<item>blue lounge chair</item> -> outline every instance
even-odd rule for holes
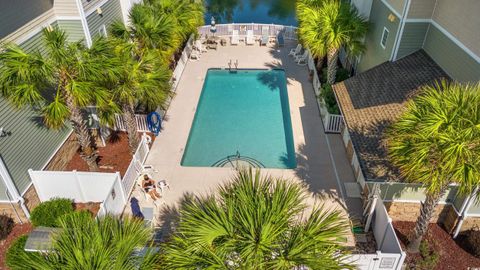
[[[283,47],[284,45],[284,38],[283,34],[279,33],[276,38],[277,44],[279,47]]]

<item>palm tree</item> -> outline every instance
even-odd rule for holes
[[[182,0],[146,0],[146,2],[153,6],[153,9],[158,13],[166,15],[173,20],[176,27],[177,40],[181,43],[187,40],[192,33],[196,33],[199,26],[204,25],[204,17],[205,7],[202,1]]]
[[[297,19],[299,23],[298,34],[299,39],[301,43],[307,45],[313,57],[317,58],[317,65],[316,69],[321,72],[323,65],[323,60],[327,53],[327,48],[326,43],[321,35],[321,25],[315,21],[319,20],[316,18],[317,12],[322,6],[325,0],[298,0],[296,3],[296,9]]]
[[[173,236],[161,248],[161,266],[166,269],[295,269],[304,265],[311,269],[348,269],[352,267],[346,263],[341,244],[348,227],[346,220],[338,211],[328,211],[321,207],[308,208],[304,201],[307,195],[306,187],[300,184],[270,177],[262,177],[259,171],[240,170],[232,182],[218,188],[218,194],[188,199],[181,205],[179,223]]]
[[[53,248],[55,252],[42,253],[38,256],[33,257],[28,254],[20,254],[18,260],[23,260],[24,265],[37,269],[91,269],[106,270],[155,269],[155,265],[158,264],[158,253],[149,248],[153,232],[150,228],[146,227],[141,220],[126,219],[122,220],[116,217],[108,216],[97,219],[93,218],[89,212],[75,212],[60,218],[60,231],[53,236]],[[140,248],[145,248],[143,255]]]
[[[72,43],[67,42],[67,36],[64,31],[57,29],[51,30],[43,29],[44,43],[44,54],[38,50],[30,53],[13,44],[6,45],[4,52],[0,53],[0,89],[3,96],[19,107],[29,105],[40,108],[45,124],[52,128],[59,128],[65,125],[68,119],[79,142],[82,157],[87,163],[90,170],[94,171],[98,170],[97,159],[97,153],[82,113],[82,107],[93,104],[97,105],[100,110],[115,108],[110,95],[107,90],[99,87],[96,81],[113,75],[110,70],[115,66],[108,55],[108,46],[101,40],[96,40],[90,49],[86,48],[83,41]]]
[[[126,26],[123,22],[119,21],[113,23],[110,28],[110,31],[114,37],[119,38],[127,42],[131,42],[135,47],[135,53],[138,57],[142,57],[143,53],[146,49],[155,49],[162,53],[162,58],[167,61],[179,44],[179,40],[175,37],[178,30],[175,26],[174,19],[165,14],[161,14],[150,5],[146,4],[135,4],[130,10],[129,15],[130,25]]]
[[[303,7],[302,17],[300,20],[300,31],[302,40],[308,48],[313,48],[316,54],[321,55],[326,52],[328,69],[327,78],[327,83],[331,84],[335,83],[335,79],[340,48],[345,48],[350,57],[360,54],[364,50],[364,46],[360,41],[366,33],[368,28],[368,22],[359,14],[357,9],[352,5],[345,1],[335,0],[326,0],[322,3],[314,0],[310,0],[308,4]]]
[[[135,116],[135,106],[139,103],[145,106],[147,110],[153,111],[159,107],[163,107],[168,98],[172,96],[170,82],[171,72],[166,65],[158,62],[158,53],[153,50],[144,50],[142,58],[137,59],[132,52],[132,47],[122,41],[116,40],[112,40],[115,52],[120,64],[118,67],[118,76],[107,82],[107,86],[111,91],[116,102],[121,107],[124,121],[126,125],[129,142],[129,146],[132,154],[136,151],[139,141]]]
[[[454,183],[458,184],[462,194],[469,194],[480,185],[480,161],[478,157],[480,152],[480,84],[472,85],[465,85],[443,81],[433,86],[427,86],[422,89],[423,93],[409,103],[407,110],[391,128],[389,132],[389,148],[391,159],[395,165],[399,167],[402,174],[407,180],[423,184],[426,192],[426,198],[422,205],[408,248],[411,252],[418,252],[421,241],[428,228],[428,224],[439,201],[447,191],[449,184]]]

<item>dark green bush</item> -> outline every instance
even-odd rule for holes
[[[57,222],[58,218],[66,214],[72,213],[74,211],[73,202],[69,199],[59,198],[55,198],[51,200],[43,203],[42,203],[35,208],[31,213],[31,221],[34,226],[39,226],[56,227],[58,226]]]
[[[6,238],[10,233],[12,230],[14,226],[14,222],[12,218],[6,215],[0,215],[0,240],[2,240]]]
[[[335,80],[336,82],[340,82],[349,78],[350,76],[350,72],[346,69],[338,66]],[[327,77],[328,68],[326,67],[322,69],[321,77],[320,80],[322,84],[326,83]]]
[[[337,104],[334,92],[333,91],[332,86],[328,84],[324,84],[321,89],[320,96],[324,99],[327,109],[330,114],[340,114],[340,110]]]
[[[464,244],[466,249],[473,255],[479,258],[480,258],[480,230],[476,229],[472,229],[467,231],[464,233]]]
[[[32,258],[40,255],[35,252],[26,252],[24,249],[26,241],[27,241],[28,235],[23,235],[15,240],[7,251],[6,256],[6,265],[12,270],[26,270],[35,269],[35,268],[28,266]]]

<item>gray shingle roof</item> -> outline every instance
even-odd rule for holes
[[[408,100],[418,93],[420,87],[448,77],[444,71],[422,50],[421,50],[394,62],[386,62],[337,84],[333,88],[350,134],[353,145],[358,157],[364,175],[367,179],[390,180],[401,180],[398,170],[388,161],[386,145],[384,134],[386,128],[397,119],[404,110]]]

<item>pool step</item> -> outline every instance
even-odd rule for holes
[[[212,163],[212,167],[230,167],[237,168],[244,167],[265,168],[265,167],[261,162],[247,156],[231,155],[219,160],[213,164]]]

